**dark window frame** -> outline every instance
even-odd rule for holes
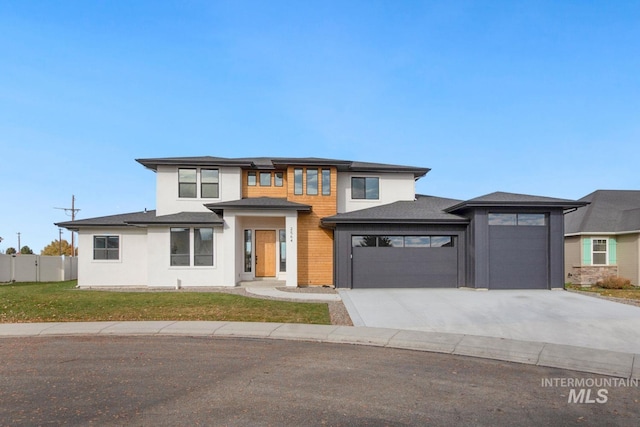
[[[312,196],[317,196],[319,193],[319,184],[318,180],[319,176],[318,169],[314,168],[306,168],[306,194]]]
[[[259,185],[262,187],[271,187],[272,185],[272,181],[271,172],[259,172]],[[263,181],[263,177],[268,177],[268,184],[264,184]]]
[[[193,199],[197,198],[197,178],[198,170],[195,168],[178,168],[178,198],[186,198]],[[185,181],[182,172],[188,172],[186,171],[193,172],[193,181]],[[187,190],[192,190],[189,191],[187,196]]]
[[[247,186],[256,186],[257,184],[257,175],[255,171],[248,171],[247,174]]]
[[[93,235],[93,260],[104,261],[115,261],[120,260],[120,235]],[[103,247],[99,247],[97,244],[98,241],[103,241],[104,243]]]
[[[284,176],[283,172],[275,172],[274,175],[274,186],[277,187],[283,187],[284,180]]]
[[[321,172],[322,190],[322,194],[323,196],[327,196],[331,195],[331,170],[329,169],[323,168]]]
[[[304,183],[303,176],[304,178],[304,173],[302,168],[295,168],[293,172],[294,176],[294,195],[303,195]]]
[[[201,192],[200,194],[201,198],[207,198],[216,199],[220,197],[219,192],[219,186],[220,178],[219,169],[204,168],[200,170],[200,176],[201,180],[200,187]],[[209,177],[205,178],[203,172],[215,172],[215,176],[211,182]],[[209,190],[205,189],[214,189],[213,196],[209,196]]]
[[[379,177],[351,177],[351,196],[352,200],[380,200],[380,194]],[[376,187],[375,197],[369,197],[369,190],[374,188],[373,184],[375,181],[375,189]],[[353,189],[357,187],[359,192],[361,187],[362,195],[356,193]],[[362,183],[357,186],[356,187],[355,182]]]

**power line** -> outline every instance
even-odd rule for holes
[[[72,197],[71,208],[63,208],[57,207],[53,209],[57,209],[64,210],[66,215],[70,215],[73,222],[75,220],[75,216],[78,211],[80,211],[80,209],[75,208],[75,195],[72,195]],[[75,253],[75,249],[74,232],[75,231],[71,230],[71,257],[73,257]]]

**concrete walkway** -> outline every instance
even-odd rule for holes
[[[199,321],[142,321],[138,322],[75,322],[0,324],[0,338],[5,337],[51,337],[65,335],[128,336],[136,335],[222,337],[280,339],[377,346],[478,357],[534,365],[559,368],[626,378],[640,379],[640,355],[636,354],[537,342],[531,342],[479,336],[382,328],[272,323]]]
[[[328,293],[298,292],[292,292],[282,291],[274,287],[262,286],[260,287],[247,287],[245,288],[248,293],[260,296],[295,300],[302,301],[324,301],[328,302],[335,301],[341,301],[340,294]]]

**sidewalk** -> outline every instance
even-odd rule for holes
[[[12,337],[48,337],[68,335],[129,336],[141,335],[152,336],[197,336],[278,339],[365,345],[443,353],[492,359],[533,365],[566,369],[625,378],[640,379],[640,355],[555,344],[466,335],[381,328],[320,325],[269,323],[199,321],[142,321],[138,322],[72,322],[0,324],[0,339]]]

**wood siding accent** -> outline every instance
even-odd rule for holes
[[[333,167],[312,166],[308,169],[318,169],[318,195],[306,195],[307,167],[291,166],[287,168],[287,199],[293,202],[306,204],[312,206],[311,213],[300,212],[298,216],[298,285],[333,285],[334,251],[333,238],[333,230],[321,228],[321,218],[336,215],[337,211],[337,169]],[[294,195],[294,169],[303,169],[303,195]],[[331,190],[330,195],[322,195],[322,169],[329,169],[331,173]]]
[[[242,198],[266,197],[283,198],[287,198],[287,171],[265,171],[255,170],[256,176],[257,184],[254,186],[248,186],[248,170],[242,170]],[[271,172],[271,186],[260,186],[260,172]],[[275,172],[283,172],[283,187],[276,187],[274,184]]]
[[[276,273],[276,232],[271,230],[256,230],[255,233],[256,246],[255,250],[256,264],[256,277],[275,277]]]

